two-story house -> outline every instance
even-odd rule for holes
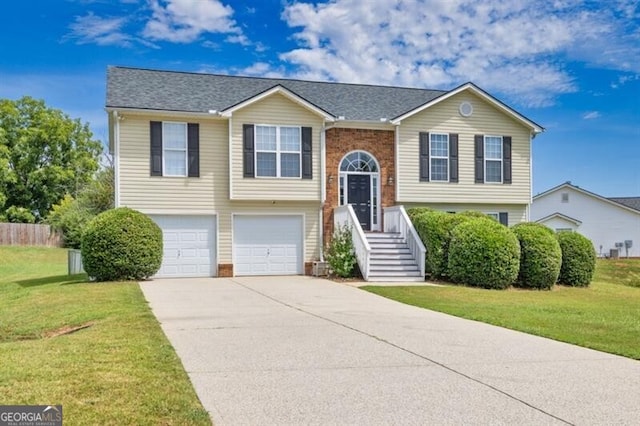
[[[163,230],[165,249],[159,277],[220,276],[310,273],[312,262],[321,259],[324,244],[330,238],[338,210],[354,216],[357,235],[373,235],[389,230],[387,212],[398,211],[399,207],[426,206],[452,212],[472,209],[492,214],[508,225],[528,220],[531,195],[531,141],[543,128],[469,82],[450,91],[204,74],[110,67],[107,80],[110,147],[115,163],[116,206],[128,206],[150,215]],[[413,250],[413,263],[420,265]]]

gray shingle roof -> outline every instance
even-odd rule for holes
[[[372,120],[377,121],[383,118],[392,119],[416,108],[446,93],[445,91],[410,88],[319,82],[296,80],[246,77],[154,70],[120,67],[108,67],[106,107],[195,112],[207,112],[211,110],[224,110],[274,87],[280,85],[335,117],[344,116],[346,120]]]
[[[612,198],[607,198],[610,200],[636,210],[640,211],[640,197],[616,197]]]

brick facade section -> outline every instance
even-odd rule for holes
[[[233,264],[218,264],[218,277],[233,277]]]
[[[333,232],[333,210],[338,206],[339,198],[339,163],[346,154],[352,151],[359,150],[366,151],[375,157],[380,166],[381,204],[382,208],[395,205],[395,183],[396,176],[395,165],[394,132],[385,130],[333,128],[326,131],[326,200],[323,210],[324,221],[323,228],[323,235],[325,244],[329,241]],[[387,184],[389,176],[393,176],[394,184],[390,185]],[[382,210],[379,219],[382,223]],[[329,182],[331,176],[333,176],[333,182]]]

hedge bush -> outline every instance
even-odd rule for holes
[[[557,237],[562,253],[562,262],[558,282],[564,285],[585,287],[589,285],[593,277],[596,261],[596,254],[592,243],[589,239],[578,233],[565,231],[557,233]]]
[[[432,210],[424,213],[414,218],[414,225],[426,249],[426,269],[433,278],[442,278],[449,275],[448,270],[448,264],[449,246],[453,229],[461,223],[471,220],[469,217],[445,212]]]
[[[479,211],[471,210],[467,210],[458,213],[456,214],[472,218],[481,218],[490,219],[496,221],[495,217],[490,216],[485,213]]]
[[[163,253],[163,244],[162,231],[150,218],[139,212],[128,208],[117,208],[99,214],[86,225],[82,238],[81,251],[84,270],[98,281],[140,280],[145,279],[155,274],[160,269]]]
[[[480,287],[498,289],[505,289],[515,282],[518,275],[520,260],[520,248],[517,237],[510,229],[488,218],[473,218],[460,224],[453,229],[451,241],[449,247],[448,270],[450,278],[455,282]]]
[[[407,209],[407,216],[408,214],[410,220],[413,222],[414,218],[415,218],[426,213],[434,211],[433,209],[426,207],[413,207],[415,208],[411,208]]]
[[[515,285],[524,288],[549,289],[557,282],[559,276],[562,259],[562,255],[559,244],[553,231],[549,228],[543,225],[535,223],[520,223],[511,228],[519,240],[521,253],[519,274]]]

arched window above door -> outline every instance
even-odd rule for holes
[[[340,172],[378,172],[378,166],[376,160],[369,154],[363,151],[354,151],[345,156],[340,165]]]

